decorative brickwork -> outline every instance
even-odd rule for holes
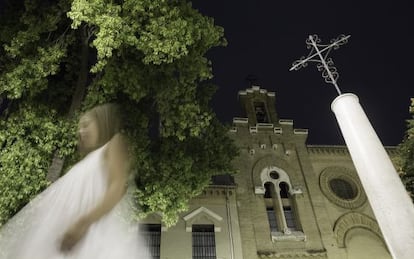
[[[376,221],[370,217],[366,215],[359,213],[351,212],[344,215],[337,220],[334,227],[334,231],[338,246],[341,247],[345,247],[345,241],[346,235],[349,230],[353,228],[359,227],[364,228],[371,231],[383,240],[382,234]]]

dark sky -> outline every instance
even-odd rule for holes
[[[309,128],[308,144],[344,144],[334,116],[330,109],[330,104],[337,94],[333,86],[325,83],[313,63],[298,71],[289,72],[292,62],[309,53],[304,40],[311,34],[318,34],[324,44],[341,34],[351,35],[349,42],[330,53],[340,74],[338,83],[342,91],[355,93],[384,145],[396,145],[400,143],[406,129],[406,121],[410,116],[408,111],[410,97],[414,97],[414,85],[411,81],[414,67],[414,15],[409,5],[409,0],[375,1],[371,0],[334,0],[328,1],[311,0],[193,0],[193,6],[203,14],[214,18],[216,24],[224,28],[228,46],[214,48],[209,51],[208,55],[212,61],[214,77],[211,81],[220,87],[212,102],[213,108],[222,122],[231,123],[233,117],[242,116],[237,96],[238,91],[251,87],[246,79],[248,75],[254,75],[258,77],[257,85],[276,93],[276,107],[279,117],[283,119],[293,119],[295,128]]]
[[[411,81],[414,67],[414,29],[414,15],[408,5],[408,0],[380,1],[330,1],[305,0],[301,1],[227,0],[194,0],[192,5],[203,14],[214,18],[215,23],[223,27],[228,43],[227,47],[214,48],[207,53],[213,64],[214,77],[211,81],[220,87],[211,104],[221,121],[230,123],[233,117],[242,116],[237,96],[238,91],[251,87],[246,78],[250,73],[258,77],[257,85],[276,93],[276,109],[281,119],[294,119],[294,128],[309,128],[308,144],[344,144],[335,119],[330,109],[331,102],[337,95],[333,86],[325,83],[314,63],[297,71],[289,72],[292,62],[309,53],[304,40],[311,34],[318,34],[324,44],[341,34],[351,35],[349,42],[330,54],[335,63],[340,75],[338,83],[343,93],[351,92],[357,95],[363,108],[384,145],[396,145],[402,141],[406,127],[406,121],[410,116],[408,110],[410,102],[410,97],[414,97],[414,87]]]

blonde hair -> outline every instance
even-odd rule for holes
[[[120,110],[118,105],[111,103],[102,104],[97,106],[85,112],[83,116],[87,116],[95,120],[97,124],[98,128],[98,139],[97,148],[102,146],[108,142],[116,133],[120,132],[122,126],[122,122]]]

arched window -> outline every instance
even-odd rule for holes
[[[272,190],[273,192],[272,188],[274,188],[273,183],[269,182],[267,182],[264,184],[265,192],[264,197],[265,199],[272,198]]]
[[[290,235],[294,232],[300,233],[302,237],[304,235],[300,231],[299,220],[296,213],[294,200],[290,192],[291,188],[290,180],[286,172],[278,168],[267,168],[262,171],[261,176],[264,192],[264,198],[269,225],[272,236],[276,238],[285,235]]]
[[[279,186],[280,190],[280,195],[282,199],[285,198],[290,198],[288,197],[289,195],[289,187],[287,183],[285,182],[280,182]]]
[[[274,200],[273,198],[278,195],[275,195],[275,188],[273,183],[271,182],[267,182],[264,184],[265,192],[264,197],[267,215],[271,232],[277,232],[279,228],[278,225],[281,224],[277,222],[278,219],[276,215]]]
[[[254,109],[256,117],[257,123],[268,123],[269,121],[265,105],[266,104],[262,101],[258,102],[254,102]]]
[[[293,231],[297,230],[297,226],[295,217],[294,212],[292,208],[293,204],[289,191],[289,185],[285,182],[280,182],[279,186],[280,188],[280,196],[282,200],[283,209],[283,213],[285,218],[287,227],[291,230]]]

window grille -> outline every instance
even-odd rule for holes
[[[160,254],[161,232],[161,225],[159,224],[142,224],[140,227],[140,232],[147,248],[148,248],[148,254],[145,256],[151,256],[151,258],[156,259],[160,259]]]
[[[214,225],[192,225],[192,241],[193,259],[216,259],[216,247],[215,240]]]

